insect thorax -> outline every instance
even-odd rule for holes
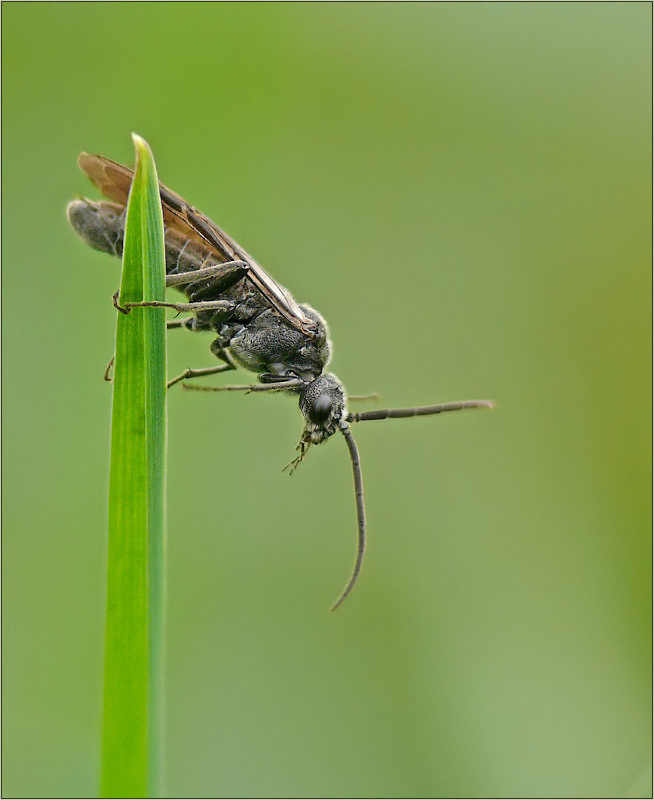
[[[237,364],[255,373],[270,373],[282,376],[294,376],[310,382],[321,375],[331,356],[331,345],[325,320],[310,306],[301,305],[302,310],[318,325],[315,336],[308,336],[291,325],[274,309],[269,308],[246,321],[230,320],[221,327],[219,338]]]
[[[310,382],[322,374],[332,354],[327,324],[321,315],[307,304],[299,306],[305,315],[316,323],[317,329],[313,336],[301,331],[282,316],[257,287],[245,277],[226,290],[217,289],[217,280],[206,278],[179,287],[187,296],[190,302],[223,300],[232,305],[228,312],[200,311],[189,322],[188,327],[194,330],[215,331],[218,336],[210,349],[220,358],[227,356],[233,363],[258,374],[269,373],[282,376],[291,375]],[[68,215],[72,226],[84,241],[93,248],[117,256],[122,256],[125,216],[125,210],[121,205],[106,201],[94,202],[81,198],[68,206]],[[166,270],[168,275],[192,272],[220,262],[220,258],[197,241],[186,238],[173,228],[167,227],[165,234]]]

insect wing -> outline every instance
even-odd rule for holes
[[[160,193],[165,224],[197,244],[210,248],[219,261],[242,260],[249,264],[250,270],[247,277],[288,321],[304,333],[310,335],[316,331],[316,324],[305,315],[289,292],[272,278],[257,262],[226,233],[207,217],[185,201],[182,197],[160,183]],[[134,173],[132,169],[99,155],[82,153],[78,162],[80,167],[107,198],[126,205]]]
[[[103,195],[116,202],[126,205],[134,173],[133,169],[117,163],[99,155],[82,153],[78,160],[79,167],[86,173]],[[173,209],[180,208],[184,205],[183,199],[165,187],[160,184],[164,220],[167,226],[173,227],[186,237],[197,243],[206,244],[205,240]]]
[[[286,318],[303,332],[310,335],[316,331],[316,323],[306,316],[288,290],[276,281],[234,240],[207,217],[196,209],[185,203],[184,217],[194,229],[198,233],[219,252],[224,253],[227,260],[241,260],[246,262],[250,267],[249,279],[269,300],[274,307]],[[165,196],[162,186],[162,201]]]

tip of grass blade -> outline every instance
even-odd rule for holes
[[[131,136],[136,151],[137,159],[145,157],[148,158],[153,159],[152,152],[146,140],[135,132],[132,132]]]

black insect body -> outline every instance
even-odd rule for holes
[[[183,384],[187,388],[209,391],[284,391],[298,395],[305,426],[296,457],[290,464],[291,471],[301,462],[310,444],[319,444],[339,430],[346,440],[353,468],[358,525],[358,551],[352,576],[331,610],[337,609],[353,588],[361,570],[365,548],[366,528],[360,458],[348,424],[365,420],[428,415],[474,407],[493,407],[489,401],[464,401],[417,408],[379,410],[350,414],[344,387],[335,375],[324,371],[331,357],[332,347],[326,322],[312,307],[299,303],[218,226],[165,186],[160,185],[165,230],[166,284],[185,292],[188,303],[132,303],[119,310],[126,312],[136,305],[161,305],[193,313],[188,319],[168,321],[168,328],[184,327],[194,331],[212,331],[216,336],[210,349],[221,362],[218,366],[188,371],[168,382],[169,387],[182,380],[222,372],[241,367],[258,374],[259,385],[211,387]],[[78,163],[109,201],[95,202],[83,198],[70,203],[66,212],[73,228],[89,247],[122,257],[125,210],[134,170],[97,155],[82,154]]]

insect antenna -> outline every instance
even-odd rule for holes
[[[366,523],[363,493],[363,482],[359,454],[355,441],[347,424],[342,423],[340,429],[346,441],[349,451],[352,464],[354,482],[358,529],[358,547],[355,565],[350,580],[341,594],[330,609],[333,613],[343,602],[354,588],[361,571],[366,545]]]
[[[444,403],[436,405],[410,408],[382,409],[349,414],[347,418],[348,422],[356,422],[368,420],[375,420],[393,418],[404,418],[427,415],[432,415],[452,411],[473,408],[494,408],[494,404],[488,400],[470,400],[468,401],[457,401]]]
[[[344,421],[340,428],[348,447],[352,464],[354,482],[358,530],[358,546],[355,564],[350,580],[341,594],[332,606],[331,611],[335,611],[349,595],[357,582],[362,567],[366,545],[366,522],[363,491],[363,483],[359,452],[349,427]],[[370,420],[393,418],[402,418],[437,414],[451,411],[482,407],[494,408],[494,404],[487,400],[471,400],[450,402],[437,405],[409,408],[372,410],[358,413],[348,413],[347,422],[356,422]]]

